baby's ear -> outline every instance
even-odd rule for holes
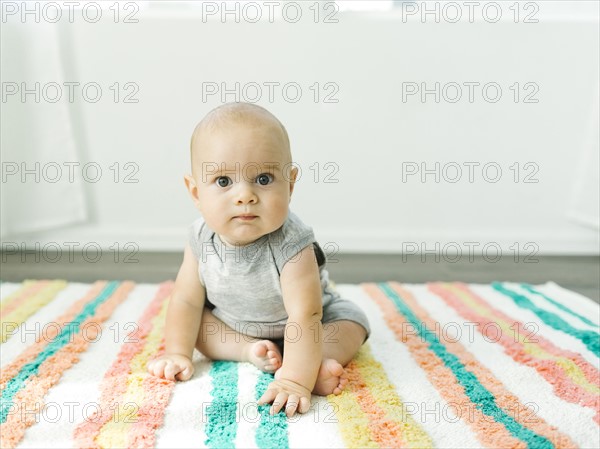
[[[189,194],[197,207],[199,206],[198,188],[195,180],[191,175],[187,174],[188,175],[184,175],[184,181]]]
[[[290,191],[290,202],[291,200],[291,196],[293,192],[295,184],[296,179],[297,177],[298,171],[297,167],[293,167],[290,171],[289,173]]]

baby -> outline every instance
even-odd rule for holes
[[[212,110],[195,128],[191,141],[192,175],[185,176],[185,184],[201,216],[190,228],[190,236],[168,305],[165,333],[165,354],[148,363],[148,371],[154,375],[172,380],[188,380],[193,374],[192,354],[195,347],[209,359],[250,362],[263,372],[276,373],[258,404],[272,403],[270,413],[278,413],[284,406],[287,417],[309,411],[311,392],[318,395],[339,394],[348,382],[344,368],[369,336],[370,328],[365,314],[352,302],[342,299],[329,284],[325,255],[314,237],[313,231],[288,209],[298,171],[293,165],[287,131],[275,116],[262,107],[246,103],[229,103]]]

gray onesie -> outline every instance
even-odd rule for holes
[[[199,262],[199,277],[206,290],[207,305],[211,308],[214,315],[239,333],[253,337],[275,340],[283,338],[288,317],[284,306],[280,282],[280,274],[286,262],[299,260],[299,252],[308,245],[313,244],[319,269],[322,292],[323,314],[322,322],[326,323],[341,320],[350,320],[359,323],[366,329],[368,338],[370,329],[367,317],[361,309],[353,303],[340,297],[339,293],[329,285],[329,276],[326,267],[326,256],[315,239],[312,229],[301,221],[296,215],[289,211],[287,219],[279,229],[245,246],[232,247],[222,242],[218,235],[208,227],[202,218],[197,219],[190,227],[189,241],[192,251]],[[288,338],[293,338],[298,329],[288,328]]]

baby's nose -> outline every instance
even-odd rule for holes
[[[256,203],[257,199],[251,186],[246,183],[242,182],[239,187],[236,200],[237,204]]]

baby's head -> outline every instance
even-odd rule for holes
[[[291,152],[287,131],[275,116],[262,107],[247,103],[229,103],[211,110],[195,128],[191,141],[192,175],[185,176],[185,182],[188,190],[209,228],[216,232],[224,242],[230,245],[246,245],[279,228],[285,222],[298,169],[292,166]],[[241,218],[240,215],[251,215],[255,218]]]

